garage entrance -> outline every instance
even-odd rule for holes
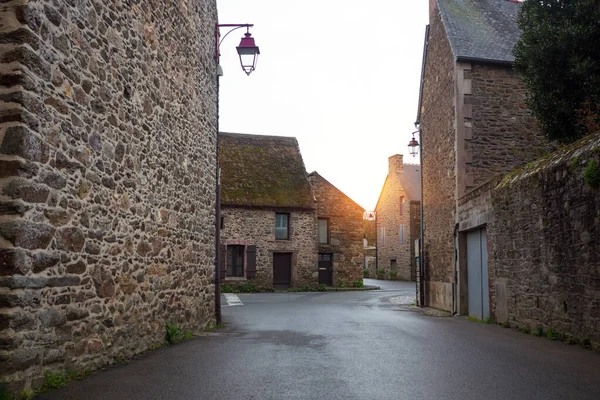
[[[490,315],[489,308],[489,298],[488,265],[487,238],[485,229],[480,229],[467,233],[467,275],[468,297],[468,312],[469,316],[482,320],[488,319]]]

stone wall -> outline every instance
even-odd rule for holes
[[[328,253],[333,254],[333,285],[336,286],[342,282],[349,284],[358,281],[362,281],[365,260],[364,255],[364,240],[363,217],[364,209],[326,180],[316,173],[309,174],[309,179],[317,200],[317,214],[319,218],[327,218],[329,226],[329,243],[325,244],[318,243],[318,253]]]
[[[515,168],[520,167],[550,151],[551,147],[540,131],[534,118],[525,104],[526,88],[516,71],[505,66],[472,64],[470,71],[466,71],[467,79],[471,79],[472,94],[464,100],[470,104],[472,127],[472,134],[464,139],[467,156],[466,173],[472,175],[472,186],[477,187],[496,175],[508,172]]]
[[[2,2],[0,33],[0,299],[0,379],[10,381],[16,389],[38,386],[45,370],[82,369],[95,368],[139,353],[164,340],[166,321],[197,332],[215,321],[213,284],[217,92],[214,53],[214,27],[217,17],[215,0],[166,2],[158,1],[64,0],[42,1],[11,0]]]
[[[290,240],[275,240],[275,210],[245,208],[225,206],[221,212],[223,219],[223,227],[221,231],[221,244],[226,245],[256,245],[256,274],[254,278],[250,279],[226,276],[223,283],[233,285],[248,283],[258,288],[265,289],[273,288],[273,253],[292,253],[292,286],[317,286],[318,279],[317,258],[317,218],[315,210],[303,211],[280,211],[290,213]]]
[[[498,295],[491,299],[495,306],[492,310],[499,320],[506,320],[516,326],[526,326],[532,329],[540,326],[579,338],[590,337],[596,348],[600,347],[600,240],[600,191],[585,181],[584,177],[592,162],[600,165],[600,133],[558,152],[506,177],[494,190],[492,197],[493,215],[488,226],[490,253],[495,269],[490,286],[498,288]],[[596,167],[596,177],[600,180],[600,170]]]
[[[396,279],[405,280],[414,279],[411,270],[411,255],[410,232],[411,221],[410,214],[411,209],[409,200],[402,186],[399,175],[403,168],[403,155],[394,155],[389,158],[389,167],[388,174],[379,198],[376,209],[377,223],[377,268],[386,271],[385,277],[390,277],[393,260],[396,264]],[[404,239],[401,243],[400,226],[404,225]],[[385,241],[382,235],[385,229]]]
[[[456,176],[454,88],[455,72],[454,60],[437,7],[431,18],[421,109],[421,124],[423,191],[423,196],[425,233],[424,237],[425,305],[449,310],[451,306],[451,294],[448,283],[452,281],[453,260],[453,230],[455,218],[455,204]]]

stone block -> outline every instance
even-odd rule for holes
[[[88,317],[90,313],[89,313],[88,309],[71,306],[69,307],[68,307],[66,312],[67,320],[69,321],[80,320]]]
[[[73,252],[79,252],[82,250],[85,243],[85,236],[82,230],[76,227],[70,227],[66,228],[62,228],[56,232],[56,237],[57,247],[62,250],[65,250]]]
[[[40,320],[44,327],[48,328],[53,327],[60,326],[65,324],[67,320],[65,312],[58,309],[52,308],[48,308],[37,312],[36,315],[39,320]]]
[[[39,363],[41,359],[40,350],[29,348],[20,348],[6,354],[0,355],[0,363],[3,364],[3,372],[8,375],[13,372],[27,369],[29,367]]]
[[[84,261],[80,260],[79,260],[75,262],[67,265],[66,268],[68,273],[71,274],[81,274],[85,272],[87,268],[87,267]]]
[[[23,249],[9,248],[0,248],[0,276],[9,276],[15,274],[25,275],[31,268],[31,259]]]
[[[6,129],[5,135],[1,145],[0,146],[0,154],[16,155],[25,158],[25,159],[42,163],[46,163],[49,158],[49,145],[24,126],[14,126]]]
[[[51,224],[57,227],[65,225],[69,222],[71,218],[71,214],[67,211],[61,208],[57,208],[51,209],[44,209],[44,214]]]
[[[37,249],[43,249],[47,248],[55,233],[55,228],[52,227],[45,224],[41,224],[23,220],[0,223],[0,236],[11,242],[14,246],[32,250]]]
[[[50,191],[48,187],[44,185],[31,182],[25,179],[19,178],[13,180],[4,187],[3,194],[15,199],[21,199],[26,202],[31,203],[44,203],[47,201]]]
[[[60,261],[60,257],[54,254],[42,252],[37,252],[32,257],[33,268],[32,269],[34,273],[44,272],[43,271],[54,266]]]
[[[38,173],[39,168],[37,164],[23,160],[0,160],[0,178],[4,178],[8,177],[15,176],[26,178],[30,178],[34,176]]]

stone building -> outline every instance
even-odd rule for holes
[[[397,279],[406,280],[416,280],[415,242],[420,236],[420,202],[421,196],[420,169],[419,165],[403,163],[403,155],[397,154],[388,158],[388,173],[382,189],[375,209],[376,213],[377,235],[377,268],[385,270],[387,277],[391,277],[390,273],[395,272]]]
[[[93,0],[87,1],[56,0],[49,2],[16,0],[2,3],[0,16],[0,210],[0,381],[8,381],[17,390],[40,385],[45,371],[92,369],[122,359],[163,343],[167,321],[187,330],[199,331],[215,322],[214,288],[217,113],[217,83],[214,36],[217,13],[215,0],[182,0],[177,2]]]
[[[258,288],[268,288],[283,289],[296,286],[316,286],[318,281],[317,264],[317,204],[304,165],[296,138],[290,137],[268,136],[227,133],[219,133],[219,163],[221,170],[221,263],[220,268],[222,283],[232,285],[251,284]]]
[[[318,232],[318,264],[319,270],[318,283],[330,286],[337,286],[362,281],[365,261],[364,246],[365,229],[363,223],[363,215],[365,210],[315,171],[308,175],[317,200]]]
[[[458,199],[497,174],[505,173],[543,154],[549,148],[525,104],[525,86],[512,67],[513,57],[512,50],[520,35],[516,21],[519,3],[502,0],[430,0],[430,23],[427,30],[419,108],[417,120],[421,129],[424,221],[425,230],[423,243],[424,271],[423,282],[419,289],[419,301],[422,293],[425,305],[457,312],[459,302],[466,304],[466,289],[459,287],[458,276],[467,272],[458,270],[456,253],[460,247],[458,240]],[[474,234],[472,247],[483,248],[485,231],[476,238]]]

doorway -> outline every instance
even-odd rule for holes
[[[333,284],[332,254],[328,253],[318,253],[318,281],[319,285],[324,284],[328,286],[332,286]]]
[[[291,275],[292,253],[273,253],[273,285],[274,289],[286,289],[290,288],[291,284]]]

